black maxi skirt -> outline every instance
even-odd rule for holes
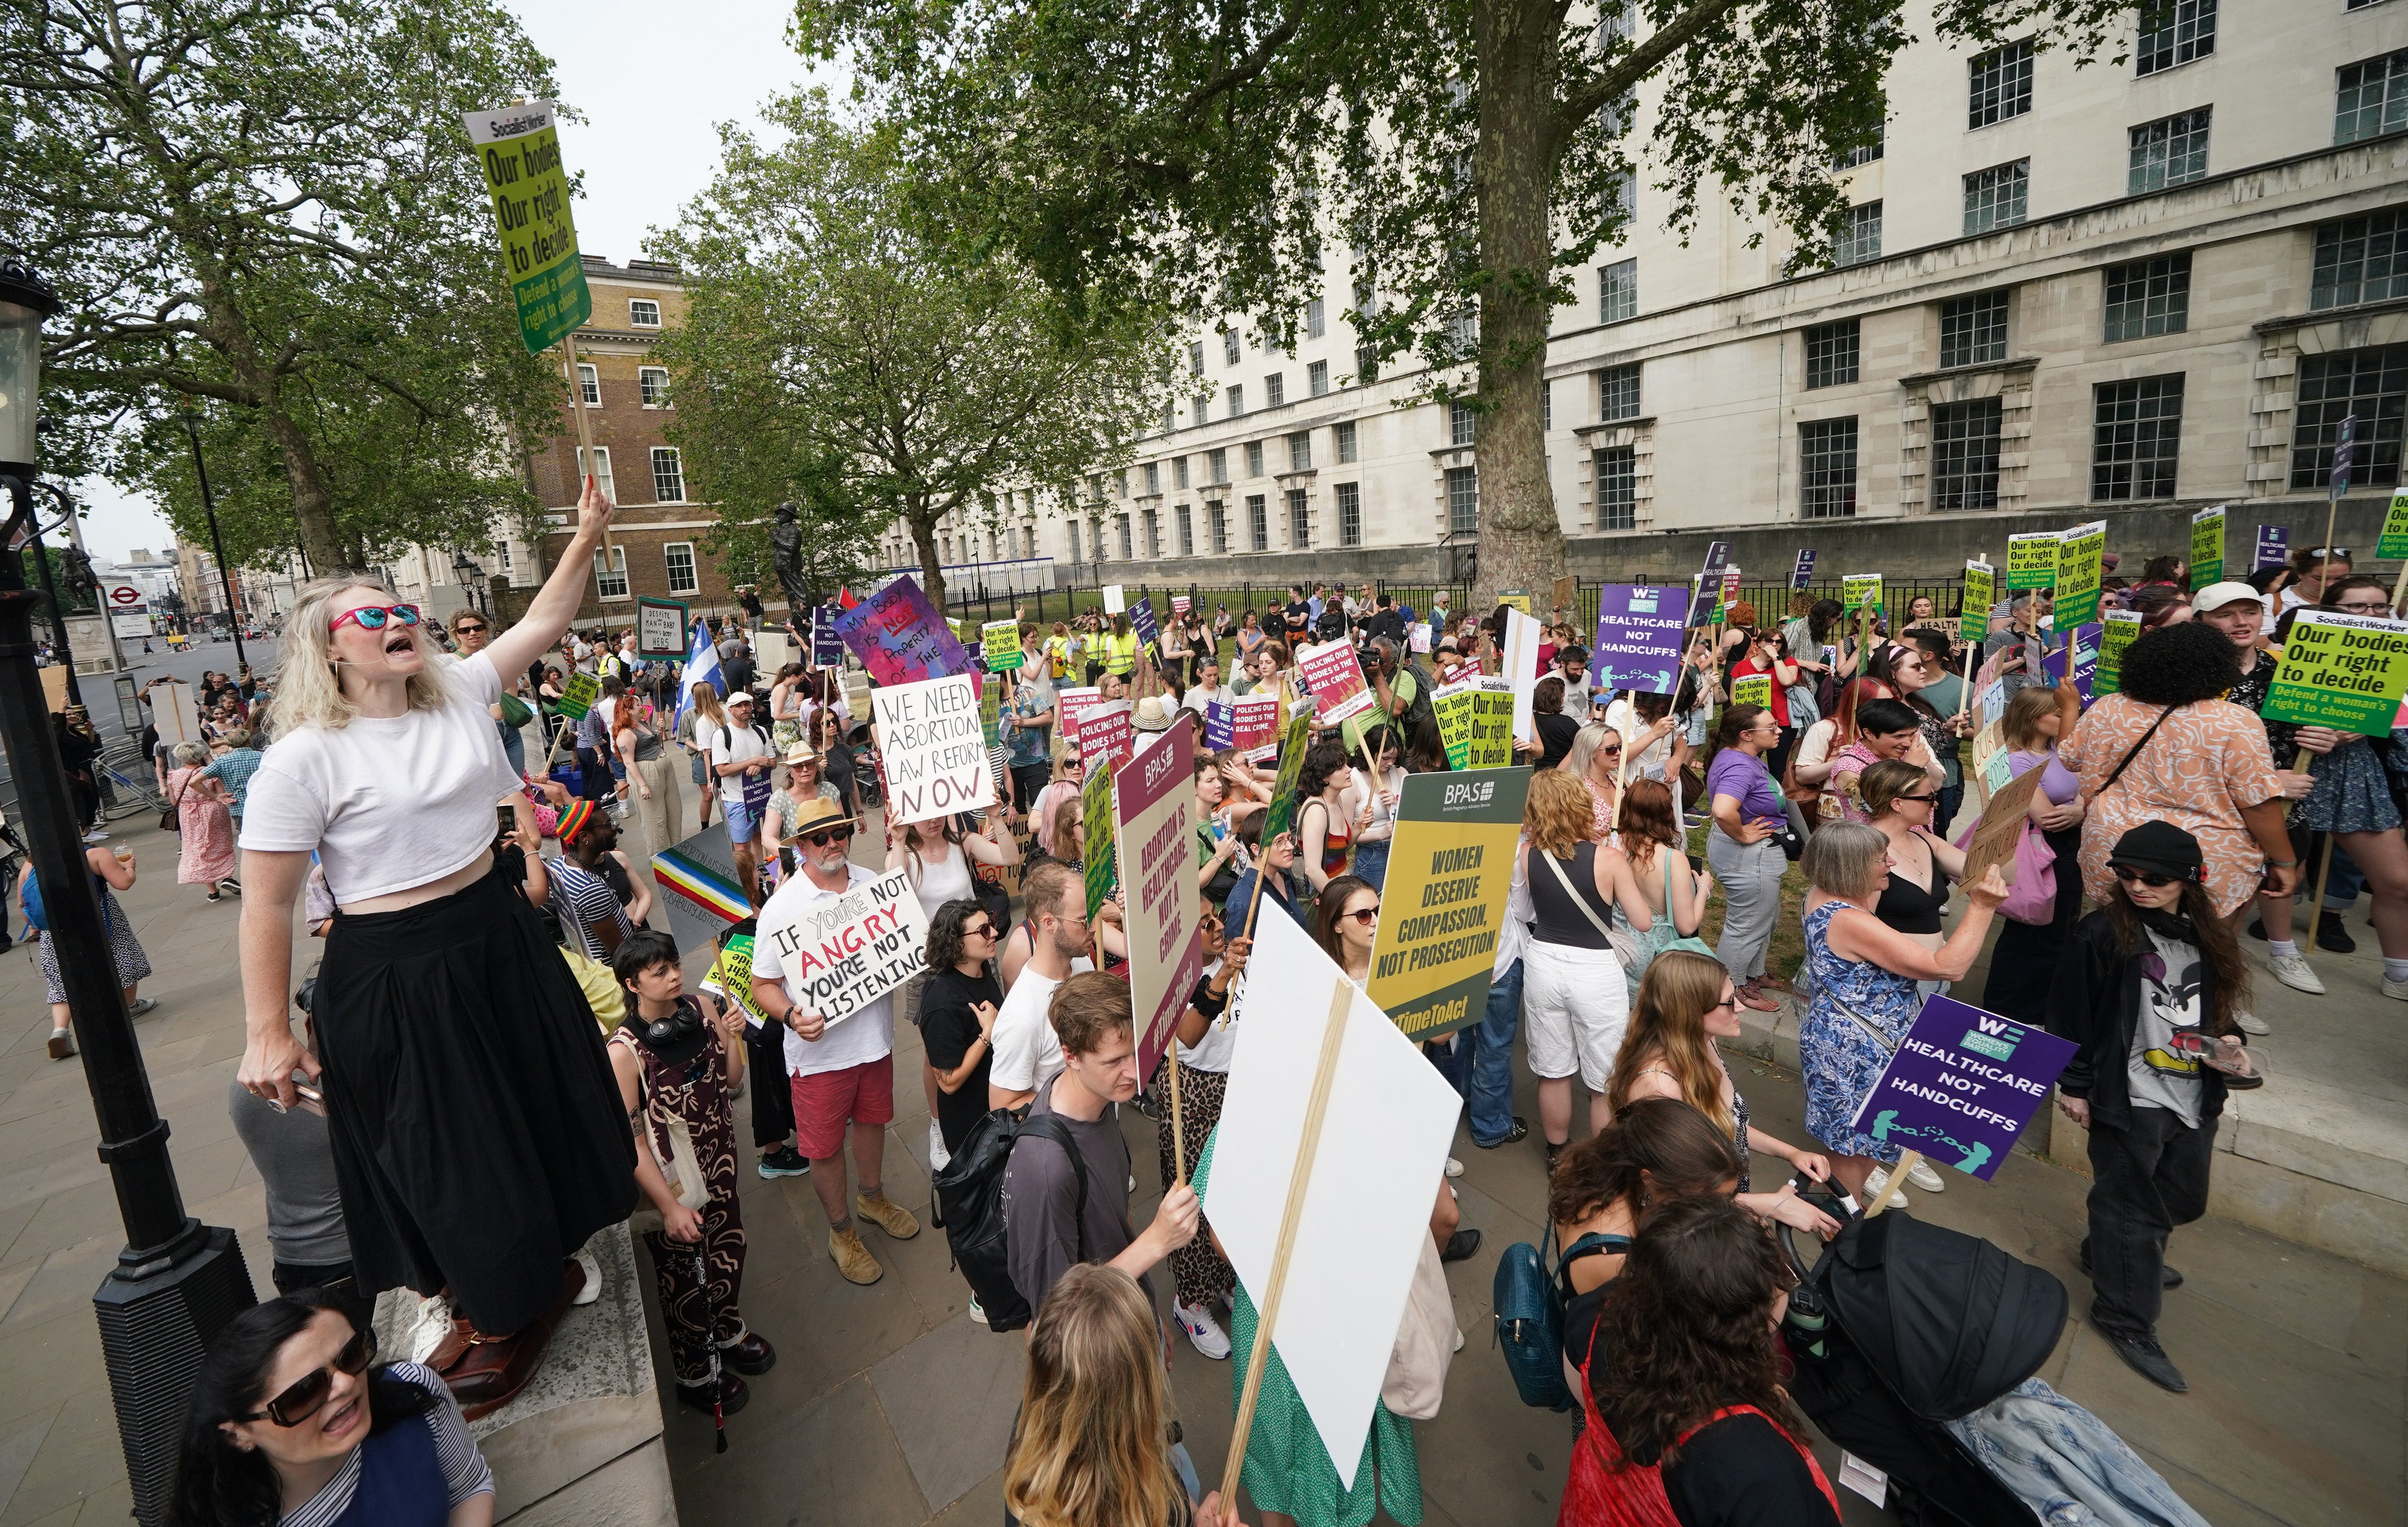
[[[2079,916],[2083,895],[2082,879],[2076,857],[2082,839],[2079,825],[2043,834],[2056,855],[2057,899],[2053,921],[2042,926],[2000,917],[1982,1004],[1989,1012],[2034,1027],[2046,1028],[2047,1000],[2063,951]]]
[[[455,1311],[490,1334],[510,1334],[546,1312],[561,1292],[564,1262],[597,1230],[624,1219],[636,1205],[634,1143],[596,1020],[574,978],[525,900],[491,874],[459,893],[396,912],[337,916],[328,936],[313,1005],[335,1165],[357,1279],[367,1296],[399,1286],[428,1295],[450,1287]]]

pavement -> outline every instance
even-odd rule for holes
[[[1985,1237],[2066,1280],[2076,1313],[2041,1376],[2105,1419],[2216,1527],[2408,1522],[2408,1284],[2217,1217],[2177,1232],[2171,1255],[2189,1280],[2168,1298],[2161,1333],[2194,1392],[2167,1395],[2130,1374],[2080,1318],[2088,1291],[2073,1262],[2086,1182],[2073,1172],[2018,1153],[1989,1184],[1956,1181],[1944,1195],[1910,1194],[1914,1213]],[[742,1308],[781,1354],[715,1455],[708,1418],[671,1408],[666,1439],[681,1520],[696,1523],[992,1524],[1001,1517],[1001,1467],[1022,1373],[1022,1339],[974,1324],[939,1230],[900,1244],[866,1232],[887,1275],[868,1289],[840,1280],[825,1251],[825,1227],[808,1179],[764,1181],[747,1168],[741,1179],[751,1249]],[[48,1060],[39,977],[29,949],[0,954],[0,1001],[21,1019],[0,1046],[0,1524],[117,1524],[131,1507],[90,1300],[123,1239],[79,1064]],[[161,1006],[136,1024],[189,1211],[238,1232],[256,1286],[268,1287],[262,1188],[226,1119],[226,1092],[242,1047],[233,901],[212,906],[173,880],[174,842],[134,817],[139,879],[122,899],[158,973],[142,987]],[[1537,1527],[1554,1520],[1571,1444],[1570,1419],[1522,1407],[1489,1339],[1488,1295],[1498,1254],[1514,1240],[1538,1240],[1544,1186],[1537,1143],[1482,1152],[1458,1136],[1464,1222],[1484,1233],[1478,1255],[1447,1270],[1467,1345],[1455,1360],[1440,1416],[1415,1425],[1427,1522],[1443,1527]],[[1181,1341],[1171,1375],[1190,1448],[1207,1480],[1218,1478],[1231,1425],[1230,1365],[1206,1361]],[[897,1119],[887,1134],[888,1192],[926,1217],[926,1119],[914,1032],[897,1032]],[[1758,1122],[1778,1136],[1803,1140],[1797,1078],[1761,1060],[1736,1059],[1733,1070]],[[2306,1034],[2346,1012],[2369,1032],[2395,1029],[2354,986],[2316,1004],[2272,988],[2259,1010]],[[1152,1123],[1131,1109],[1124,1114],[1140,1183],[1132,1213],[1142,1222],[1158,1192]],[[2403,1047],[2396,1038],[2350,1064],[2396,1077]],[[2333,1065],[2343,1086],[2352,1066],[2302,1044],[2291,1066]],[[1849,1524],[1888,1522],[1890,1514],[1843,1493]],[[648,1309],[661,1392],[670,1388],[656,1309]],[[1525,1074],[1517,1109],[1536,1120],[1532,1084]]]

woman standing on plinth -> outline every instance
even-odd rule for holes
[[[634,1204],[634,1147],[588,1003],[528,904],[498,878],[491,852],[497,804],[520,792],[485,708],[499,695],[499,673],[518,671],[562,636],[582,593],[582,569],[611,513],[588,481],[576,534],[523,618],[466,660],[431,652],[418,612],[366,575],[321,578],[304,589],[289,620],[275,699],[275,742],[253,778],[241,837],[246,899],[240,937],[249,1038],[237,1079],[253,1093],[291,1104],[296,1070],[321,1075],[350,1241],[364,1295],[400,1286],[451,1297],[454,1333],[428,1358],[473,1419],[523,1389],[582,1276],[571,1257],[594,1232],[624,1218]],[[317,1056],[304,1050],[289,1025],[292,912],[315,851],[337,906],[315,991]]]

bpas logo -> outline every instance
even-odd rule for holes
[[[1997,1018],[1977,1016],[1975,1030],[1966,1030],[1961,1042],[1963,1047],[2000,1061],[2012,1059],[2025,1032],[2019,1026]]]
[[[1496,787],[1495,781],[1451,785],[1445,787],[1442,807],[1449,809],[1464,806],[1481,806],[1488,804],[1493,799]]]
[[[1633,589],[1629,597],[1627,608],[1631,614],[1652,614],[1657,612],[1659,591],[1652,586]]]

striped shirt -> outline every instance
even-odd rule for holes
[[[564,856],[544,861],[550,885],[549,904],[586,957],[607,964],[610,953],[591,928],[604,923],[615,923],[622,942],[634,931],[615,893],[599,875]]]
[[[433,1433],[437,1461],[446,1482],[448,1506],[454,1508],[472,1495],[494,1491],[493,1474],[470,1434],[460,1407],[437,1372],[416,1362],[396,1361],[383,1368],[383,1375],[429,1391],[436,1398],[434,1406],[419,1418]],[[363,1448],[354,1447],[335,1477],[305,1504],[279,1519],[278,1527],[329,1527],[351,1508],[364,1473]]]

